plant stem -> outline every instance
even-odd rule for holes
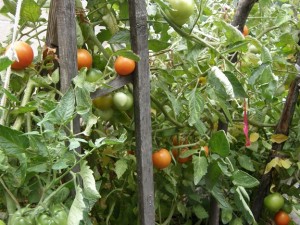
[[[12,200],[14,204],[15,207],[16,205],[17,209],[20,209],[21,208],[19,203],[15,197],[12,193],[7,187],[5,183],[2,178],[1,176],[0,178],[0,182],[3,187],[4,188],[6,192],[5,197],[6,195],[6,199],[8,202]],[[8,208],[9,212],[11,210],[12,211],[12,207],[8,207]],[[9,204],[7,204],[7,206],[12,205],[10,206],[14,205],[11,203]],[[10,208],[11,208],[10,210],[9,209]],[[15,209],[14,210],[15,212]]]

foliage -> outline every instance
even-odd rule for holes
[[[294,65],[299,48],[299,2],[295,0],[279,1],[260,1],[254,5],[247,20],[249,35],[245,36],[231,24],[236,7],[236,1],[195,1],[194,12],[180,28],[167,14],[171,3],[156,1],[147,1],[149,58],[151,79],[151,109],[153,150],[164,148],[171,152],[175,149],[182,150],[178,157],[192,159],[180,164],[173,154],[172,162],[165,170],[154,169],[155,207],[155,219],[157,224],[205,224],[209,218],[211,198],[217,199],[221,212],[222,224],[255,224],[250,207],[253,198],[256,194],[261,176],[271,171],[276,173],[271,192],[280,192],[295,209],[299,209],[300,193],[298,187],[300,143],[299,104],[298,100],[289,135],[273,134],[282,112],[289,86],[298,73]],[[139,57],[131,51],[128,5],[128,1],[76,1],[76,21],[77,47],[87,49],[93,57],[92,69],[99,71],[97,79],[89,79],[90,69],[81,68],[66,93],[61,93],[59,89],[59,70],[55,68],[57,57],[54,49],[42,49],[45,33],[42,26],[48,23],[41,12],[50,6],[47,0],[24,0],[21,11],[21,18],[18,28],[18,39],[38,44],[33,64],[23,70],[11,72],[9,91],[0,86],[0,97],[6,96],[8,100],[6,106],[1,108],[0,117],[6,119],[0,127],[0,176],[3,210],[10,214],[24,210],[29,217],[47,212],[57,203],[63,203],[68,215],[68,224],[138,224],[136,153],[133,109],[127,106],[125,111],[110,103],[108,108],[95,107],[90,96],[96,89],[109,88],[109,82],[119,77],[114,68],[114,61],[118,55],[139,62]],[[14,20],[16,0],[5,0],[0,13]],[[247,147],[243,128],[245,98],[248,103],[247,110],[251,145]],[[12,62],[5,56],[0,57],[1,80],[4,85],[7,70]],[[284,147],[275,158],[268,162],[273,143],[284,143]],[[133,89],[131,85],[126,85],[113,93],[125,93],[131,96]],[[267,224],[271,217],[265,209],[258,224]],[[73,128],[77,117],[80,117],[80,130],[75,132]],[[217,129],[221,123],[228,123],[228,131]],[[2,53],[11,40],[9,36],[6,43],[2,43]],[[203,147],[208,145],[210,150],[208,156]],[[174,144],[173,137],[177,137],[178,143]],[[36,34],[36,28],[43,29]],[[230,60],[237,55],[237,61]]]

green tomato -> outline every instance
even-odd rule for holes
[[[51,208],[52,218],[56,223],[58,225],[67,225],[68,215],[65,209],[62,205],[56,204],[58,205],[53,205]]]
[[[229,225],[243,225],[243,220],[240,218],[236,218],[230,222]]]
[[[112,95],[108,94],[108,95],[98,97],[94,99],[93,100],[93,105],[97,108],[101,110],[107,110],[111,108],[113,104],[113,99]]]
[[[133,98],[131,94],[126,94],[122,92],[116,92],[113,97],[113,101],[114,105],[118,110],[123,111],[129,110],[133,105]]]
[[[47,214],[42,214],[38,216],[36,220],[36,225],[61,225],[57,223],[53,220],[53,218]]]
[[[194,0],[169,0],[170,8],[171,9],[166,12],[167,15],[176,25],[181,26],[186,23],[191,15],[193,14],[195,5]]]
[[[264,198],[264,204],[267,209],[272,212],[276,212],[283,207],[284,203],[284,199],[282,195],[280,193],[276,192],[271,194],[270,194]]]
[[[30,213],[31,209],[27,208],[22,208],[14,213],[11,218],[10,223],[12,225],[35,225],[35,222],[33,217]]]
[[[93,68],[92,68],[88,70],[86,76],[86,81],[93,83],[94,82],[98,81],[103,75],[101,71]]]
[[[103,110],[99,110],[95,111],[95,115],[99,116],[100,118],[106,121],[110,120],[113,116],[114,112],[113,109],[109,108],[111,109]]]

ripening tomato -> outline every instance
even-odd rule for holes
[[[186,148],[183,148],[181,149],[174,149],[173,148],[172,153],[177,162],[182,163],[182,164],[185,163],[189,162],[192,158],[192,156],[191,155],[187,157],[182,157],[182,155],[190,149]]]
[[[118,56],[114,63],[114,67],[116,72],[120,75],[125,76],[129,75],[134,71],[135,67],[135,61],[131,59],[122,56]]]
[[[87,69],[91,68],[92,64],[92,55],[85,49],[78,49],[77,52],[77,58],[78,70],[79,70],[84,67],[89,68]]]
[[[270,194],[264,198],[264,204],[267,209],[272,212],[276,212],[282,208],[284,204],[284,199],[282,195],[280,193],[276,192]]]
[[[249,30],[247,26],[245,25],[244,24],[243,31],[244,32],[242,32],[244,36],[247,36],[249,34]]]
[[[289,215],[285,212],[281,210],[282,211],[278,211],[275,215],[274,220],[276,224],[277,225],[288,225],[290,221],[290,219]]]
[[[193,14],[195,6],[194,0],[169,0],[170,8],[171,9],[166,12],[167,15],[176,25],[181,26],[186,23],[191,15]]]
[[[161,149],[157,151],[152,154],[152,159],[154,167],[156,167],[158,169],[163,169],[169,166],[171,162],[171,155],[167,149],[161,148],[163,149]]]
[[[28,44],[26,42],[20,41],[18,41],[14,43],[15,52],[16,52],[18,59],[18,61],[14,61],[12,65],[11,66],[12,69],[16,70],[20,70],[24,69],[29,66],[32,62],[34,57],[34,53],[32,47]],[[7,49],[8,50],[10,46],[8,46]]]
[[[111,94],[106,95],[97,97],[94,99],[93,100],[93,105],[97,108],[101,110],[107,110],[111,108],[113,104],[113,98]]]
[[[208,156],[209,154],[209,150],[208,146],[203,146],[204,152],[205,150],[205,155]]]
[[[90,82],[92,83],[98,81],[102,76],[103,78],[103,75],[101,71],[97,69],[91,68],[87,71],[86,76],[86,81]]]

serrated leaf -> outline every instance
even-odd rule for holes
[[[88,121],[87,119],[85,130],[84,129],[83,134],[86,136],[90,136],[91,130],[92,132],[92,127],[97,123],[98,119],[95,115],[91,114],[88,117]]]
[[[78,87],[76,87],[74,91],[75,91],[76,101],[76,110],[78,114],[82,115],[86,114],[91,110],[92,102],[90,95],[90,94],[86,89]]]
[[[22,4],[21,13],[21,20],[25,21],[36,22],[38,21],[41,15],[41,9],[39,5],[33,0],[24,0]]]
[[[113,36],[109,41],[109,43],[114,44],[119,44],[130,43],[130,34],[129,30],[121,30],[119,31],[113,35]]]
[[[20,102],[18,98],[12,93],[8,90],[3,88],[4,87],[0,86],[0,91],[4,93],[10,101],[19,103]]]
[[[249,171],[255,171],[251,158],[246,155],[242,155],[238,156],[238,161],[241,167]]]
[[[72,116],[74,115],[75,107],[75,96],[74,92],[72,88],[69,88],[60,101],[55,109],[56,122],[64,123],[71,120]]]
[[[272,168],[275,168],[279,163],[279,159],[280,158],[277,157],[273,158],[266,166],[264,174],[265,172],[265,174],[270,172]]]
[[[275,134],[271,135],[271,139],[270,137],[271,142],[274,142],[278,144],[285,142],[287,139],[288,141],[288,136],[287,136],[283,134]]]
[[[22,132],[11,129],[11,128],[0,125],[0,148],[7,154],[17,154],[24,153],[25,151],[29,146],[29,139],[25,136],[24,136]]]
[[[154,52],[158,52],[167,48],[172,44],[169,43],[160,41],[160,40],[153,39],[148,41],[149,45],[149,50],[152,50]]]
[[[219,166],[217,162],[215,160],[214,162],[209,164],[208,168],[208,172],[206,178],[206,184],[208,189],[212,189],[215,185],[219,179],[222,172],[222,171]]]
[[[255,133],[251,133],[250,136],[250,142],[252,143],[257,141],[260,136],[258,133],[254,132]]]
[[[217,66],[213,66],[211,69],[211,71],[209,74],[209,83],[215,87],[216,88],[221,85],[225,91],[227,95],[228,99],[234,99],[235,97],[235,95],[233,87],[230,81],[227,77]],[[218,90],[217,88],[216,90]]]
[[[257,179],[245,172],[240,170],[238,170],[234,172],[232,177],[233,179],[233,184],[237,186],[241,186],[247,188],[251,188],[256,186],[259,185],[259,181]]]
[[[47,166],[48,165],[44,163],[42,164],[37,165],[27,168],[28,173],[29,172],[42,173],[43,173],[47,171],[48,170]]]
[[[87,164],[87,161],[83,160],[80,167],[81,169],[79,173],[82,179],[84,188],[83,190],[85,198],[87,198],[90,202],[90,204],[94,204],[100,197],[100,195],[96,187],[96,184],[95,179],[93,175],[93,172]]]
[[[264,46],[262,46],[261,53],[261,57],[262,63],[272,63],[272,57],[270,51],[269,53],[269,49]]]
[[[124,173],[125,173],[128,168],[127,161],[123,159],[118,160],[115,164],[115,171],[118,179],[120,179]]]
[[[2,71],[9,67],[9,65],[13,64],[12,63],[11,59],[10,61],[8,57],[0,57],[0,71]]]
[[[193,156],[192,163],[193,161],[194,175],[194,184],[197,185],[205,174],[207,173],[208,164],[207,159],[208,158],[204,157]]]
[[[209,147],[211,151],[211,152],[216,153],[223,157],[225,157],[229,155],[230,148],[228,140],[224,131],[225,130],[221,130],[214,133],[213,134],[209,141]]]
[[[253,214],[250,208],[244,198],[243,195],[239,189],[237,188],[235,193],[234,196],[234,200],[236,205],[240,210],[243,214],[245,218],[249,224],[253,224],[255,221]]]
[[[84,216],[83,213],[86,208],[83,197],[82,190],[78,185],[76,188],[76,193],[75,198],[71,206],[68,216],[68,220],[67,224],[70,225],[79,225],[81,220],[83,220]]]
[[[239,81],[234,74],[228,71],[224,72],[224,73],[228,79],[231,84],[233,88],[234,96],[237,98],[248,98],[248,96],[244,89],[242,85]]]
[[[192,126],[200,119],[201,112],[203,111],[204,107],[204,101],[202,100],[200,92],[199,93],[195,87],[193,90],[188,93],[187,93],[186,97],[188,101],[189,107],[189,114],[190,116],[188,120],[189,125]]]
[[[219,21],[215,21],[215,25],[220,29],[223,30],[226,37],[227,38],[226,43],[233,43],[237,42],[242,41],[245,39],[243,35],[237,28],[226,22],[222,20],[217,20]]]
[[[226,199],[225,195],[222,192],[220,188],[216,185],[211,191],[211,193],[214,197],[219,203],[222,208],[231,209],[232,209],[231,205],[229,203]]]
[[[193,207],[193,211],[197,217],[199,219],[203,219],[208,218],[208,214],[204,207],[203,206],[198,204],[199,205],[197,205]]]

